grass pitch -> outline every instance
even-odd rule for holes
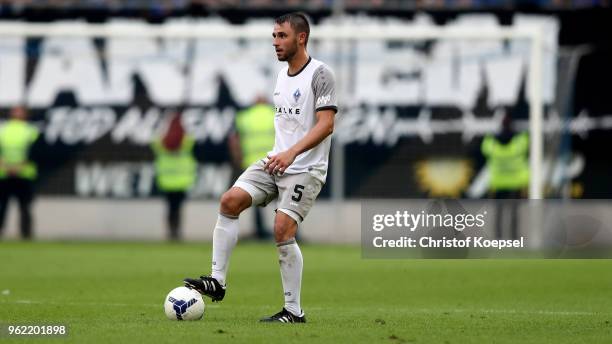
[[[0,341],[24,342],[129,343],[285,343],[289,342],[344,343],[372,342],[383,343],[612,343],[612,260],[362,260],[358,247],[301,245],[305,261],[302,300],[309,323],[300,325],[260,324],[258,318],[277,312],[282,306],[282,293],[276,250],[273,244],[239,243],[231,260],[228,293],[223,302],[214,304],[207,299],[204,319],[196,322],[179,322],[166,320],[163,310],[163,300],[167,292],[180,285],[182,278],[209,272],[211,246],[207,244],[95,243],[37,243],[1,242],[0,247],[0,322],[5,332],[7,324],[66,324],[70,330],[68,336],[51,338],[28,338],[0,335]]]

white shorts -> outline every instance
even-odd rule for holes
[[[278,198],[277,210],[287,214],[293,218],[299,224],[306,216],[312,207],[316,198],[322,189],[323,183],[308,172],[295,174],[271,175],[262,168],[265,166],[264,160],[259,160],[242,173],[234,185],[234,187],[238,187],[250,194],[253,206],[265,206],[273,200]]]

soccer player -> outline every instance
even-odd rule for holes
[[[213,234],[212,275],[194,279],[185,278],[185,285],[211,297],[213,301],[222,301],[226,292],[226,277],[231,253],[237,241],[239,227],[238,218],[241,212],[251,206],[264,206],[277,198],[277,206],[274,224],[274,237],[278,250],[281,275],[285,301],[283,309],[276,314],[260,320],[266,322],[301,323],[306,321],[300,302],[303,261],[302,254],[295,238],[299,224],[307,215],[326,180],[329,152],[337,107],[334,75],[327,65],[309,56],[306,49],[310,31],[308,20],[303,13],[291,13],[276,18],[272,35],[278,61],[286,61],[288,65],[279,72],[273,95],[275,106],[275,145],[268,155],[250,166],[221,198],[220,211]]]

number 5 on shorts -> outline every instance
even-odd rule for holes
[[[302,191],[304,188],[304,186],[302,185],[296,184],[294,188],[294,191],[295,195],[291,197],[293,201],[298,202],[300,201],[303,195]]]

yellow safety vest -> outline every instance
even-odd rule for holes
[[[529,138],[527,133],[522,133],[514,136],[508,143],[504,144],[491,135],[487,135],[483,141],[481,149],[487,160],[487,166],[489,170],[490,177],[490,181],[489,185],[491,190],[519,190],[528,186],[529,182],[529,165],[528,161],[529,145]]]
[[[156,182],[159,189],[164,192],[179,191],[186,191],[192,187],[195,182],[197,171],[197,163],[193,155],[193,149],[195,141],[192,137],[185,135],[181,143],[181,147],[175,151],[169,151],[164,147],[160,138],[156,139],[152,144],[152,148],[155,154],[155,158]]]
[[[241,163],[244,170],[258,160],[264,158],[269,151],[273,149],[275,136],[274,121],[275,112],[272,106],[265,104],[257,104],[237,114],[236,123],[236,128],[240,138],[240,144],[243,158]]]
[[[38,129],[25,121],[12,119],[8,121],[0,129],[0,159],[2,163],[0,166],[0,178],[8,178],[8,168],[12,165],[24,165],[16,177],[33,180],[37,177],[37,168],[34,162],[29,161],[28,157],[31,146],[35,142],[39,135]]]

